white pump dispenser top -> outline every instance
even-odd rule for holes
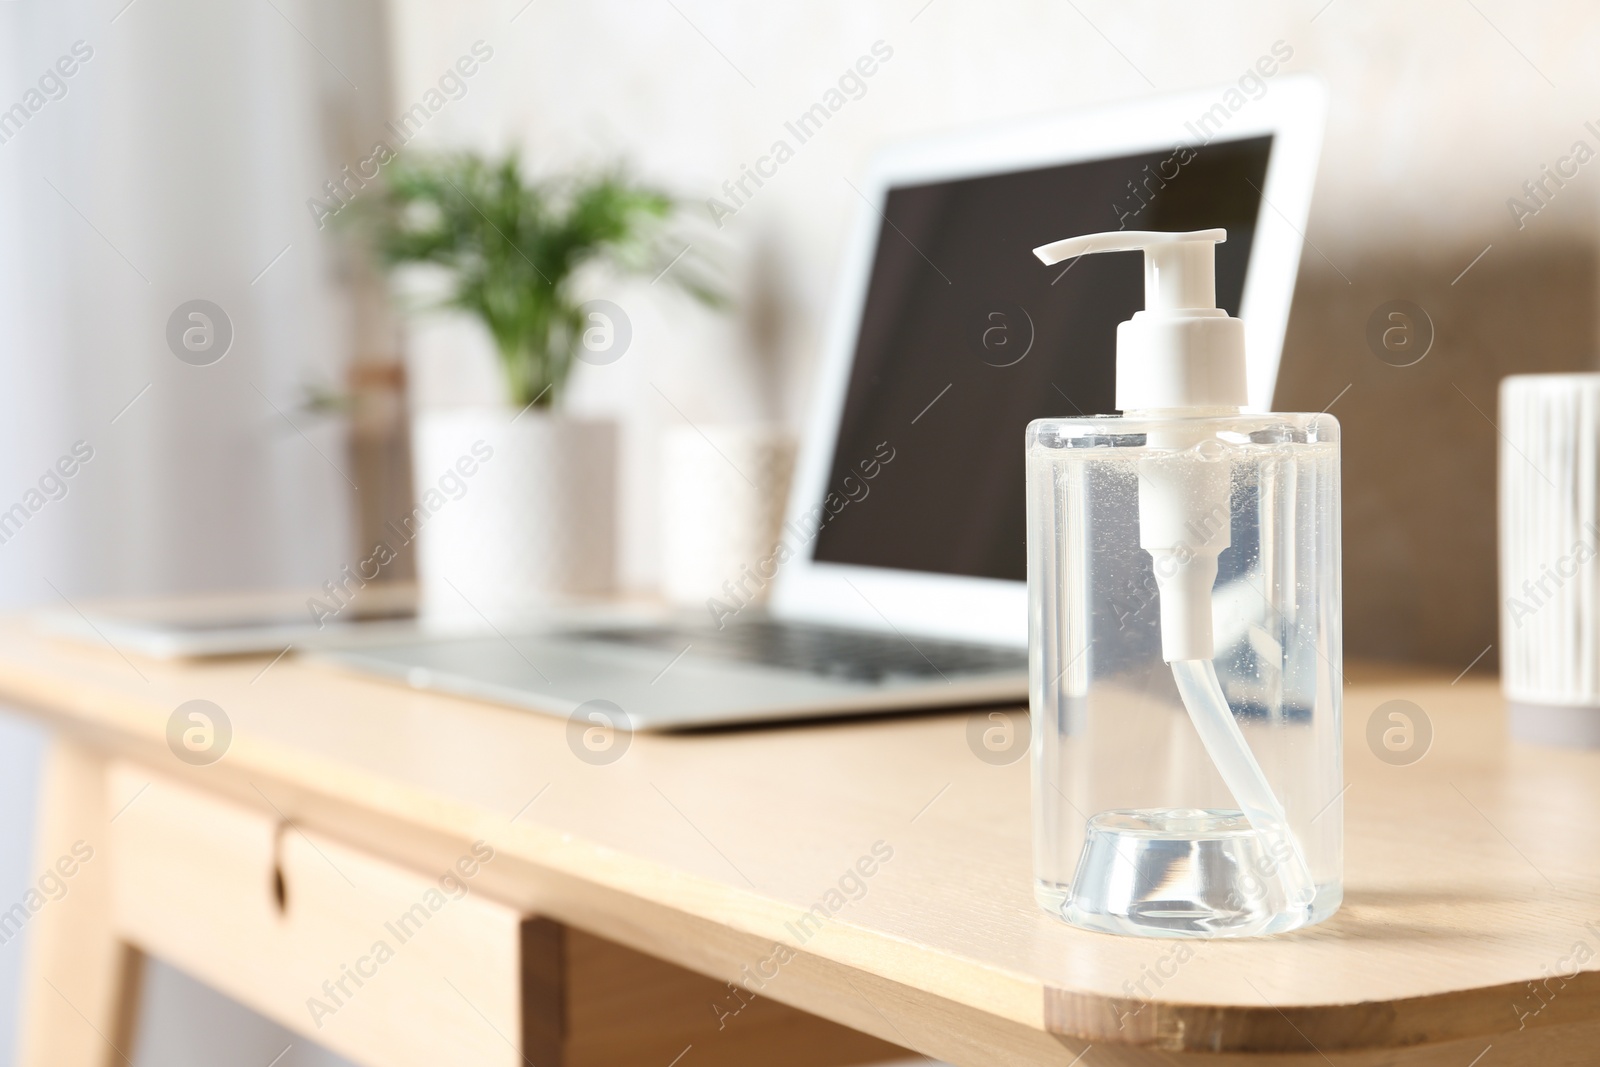
[[[1214,245],[1227,239],[1224,228],[1190,232],[1120,231],[1071,238],[1035,248],[1033,253],[1047,265],[1089,253],[1142,249],[1145,255],[1146,308],[1118,326],[1117,406],[1125,412],[1171,420],[1171,426],[1146,436],[1161,454],[1139,461],[1140,544],[1152,557],[1160,599],[1163,658],[1170,662],[1213,659],[1212,591],[1218,574],[1218,556],[1231,545],[1231,468],[1210,433],[1184,426],[1186,418],[1235,413],[1247,400],[1243,323],[1215,306]]]
[[[1248,402],[1243,322],[1216,307],[1214,245],[1226,241],[1226,230],[1220,228],[1189,232],[1117,231],[1070,238],[1035,248],[1034,253],[1046,266],[1090,253],[1136,250],[1144,251],[1146,308],[1118,327],[1117,407],[1126,412],[1163,412],[1238,409]]]

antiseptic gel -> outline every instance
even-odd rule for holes
[[[1218,229],[1187,233],[1123,231],[1067,239],[1034,250],[1045,265],[1092,252],[1144,251],[1146,308],[1118,328],[1117,416],[1037,420],[1027,428],[1027,459],[1036,895],[1046,910],[1089,930],[1160,937],[1250,936],[1291,930],[1329,917],[1342,898],[1342,787],[1339,463],[1338,424],[1328,414],[1240,414],[1247,398],[1243,323],[1215,306],[1214,247],[1227,233]]]

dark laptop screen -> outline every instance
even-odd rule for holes
[[[1030,249],[1064,237],[1115,229],[1180,230],[1226,227],[1229,240],[1216,248],[1217,304],[1238,315],[1272,139],[1263,137],[946,182],[893,188],[887,197],[827,489],[859,495],[822,526],[813,549],[817,561],[1019,581],[1026,580],[1023,430],[1032,419],[1114,411],[1115,328],[1143,305],[1142,257],[1131,252],[1044,268]],[[889,451],[894,457],[864,486],[854,475]]]

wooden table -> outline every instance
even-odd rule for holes
[[[1241,1064],[1592,1065],[1600,1053],[1600,755],[1509,744],[1494,679],[1353,668],[1347,694],[1347,888],[1345,908],[1327,924],[1275,939],[1187,944],[1081,933],[1041,913],[1031,898],[1027,760],[991,766],[968,748],[966,713],[674,736],[636,736],[616,760],[599,763],[564,721],[364,680],[290,657],[173,665],[40,638],[15,625],[0,638],[0,700],[38,714],[54,731],[36,868],[44,872],[82,842],[96,850],[27,921],[33,938],[21,1063],[34,1067],[120,1062],[140,950],[164,957],[293,1028],[365,1062],[648,1063],[852,1063],[894,1056],[896,1045],[960,1064]],[[1379,760],[1365,740],[1373,710],[1398,698],[1422,707],[1435,732],[1427,756],[1404,767]],[[232,740],[216,763],[191,767],[167,743],[173,711],[194,698],[215,702],[231,722]],[[425,936],[403,946],[385,925],[465,866]],[[359,962],[379,939],[396,943],[392,962]]]

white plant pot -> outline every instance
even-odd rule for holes
[[[611,592],[615,575],[617,434],[614,422],[493,406],[417,412],[413,418],[412,441],[416,509],[402,533],[415,535],[420,609],[425,622],[482,626],[485,619],[497,627],[560,601]]]
[[[710,425],[670,427],[665,433],[662,452],[660,521],[663,595],[674,604],[704,608],[709,598],[729,601],[725,583],[742,584],[743,591],[731,603],[759,601],[767,596],[773,576],[758,573],[779,537],[795,455],[795,439],[787,430],[769,425]]]

